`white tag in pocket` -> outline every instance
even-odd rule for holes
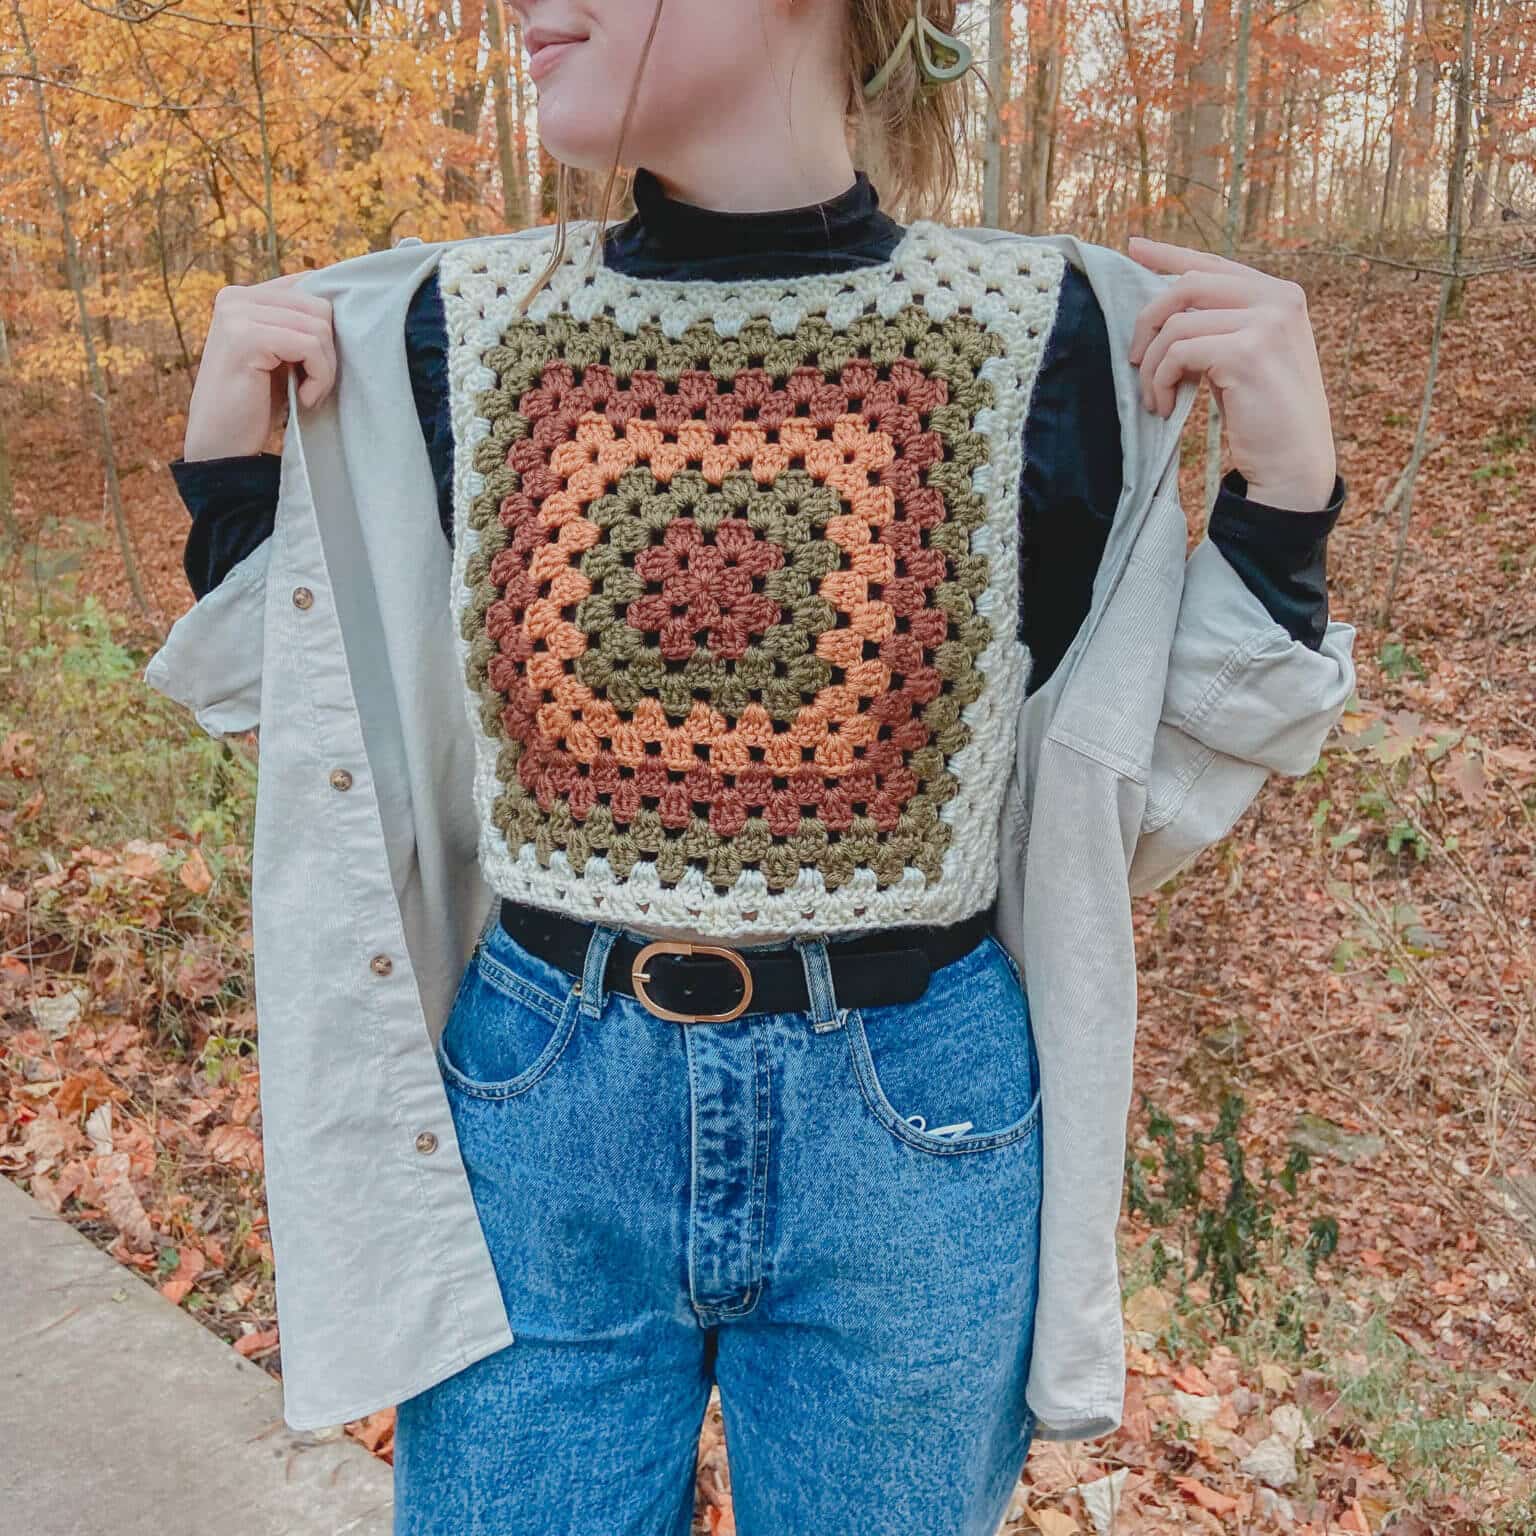
[[[919,1130],[931,1135],[940,1136],[959,1135],[972,1130],[974,1122],[966,1121],[929,1129],[926,1125],[925,1117],[919,1113],[905,1117],[907,1122]]]

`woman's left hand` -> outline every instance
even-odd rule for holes
[[[1226,430],[1235,467],[1246,477],[1248,499],[1281,508],[1315,512],[1327,506],[1335,483],[1336,457],[1328,405],[1304,290],[1298,284],[1213,253],[1133,235],[1129,255],[1155,272],[1175,274],[1177,279],[1139,312],[1128,357],[1140,369],[1143,404],[1165,416],[1172,410],[1177,387],[1184,378],[1207,376]]]

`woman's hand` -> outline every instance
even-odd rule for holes
[[[1329,504],[1337,469],[1330,415],[1304,291],[1299,285],[1216,254],[1136,236],[1131,238],[1130,256],[1155,272],[1176,274],[1176,280],[1139,312],[1128,357],[1140,367],[1143,404],[1165,416],[1172,410],[1177,386],[1186,377],[1207,376],[1226,430],[1235,467],[1246,477],[1248,499],[1281,508],[1315,512]]]
[[[264,448],[286,399],[286,364],[303,364],[304,379],[297,394],[304,407],[314,407],[328,394],[337,373],[330,302],[290,287],[304,273],[294,272],[252,286],[226,285],[215,296],[214,313],[189,407],[183,457],[189,461],[254,454]]]

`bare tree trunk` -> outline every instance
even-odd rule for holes
[[[1253,0],[1240,0],[1235,66],[1235,96],[1232,136],[1231,176],[1223,224],[1223,255],[1232,256],[1235,248],[1247,161],[1249,60]],[[1212,390],[1208,400],[1205,490],[1205,499],[1202,511],[1202,527],[1219,489],[1221,457],[1221,420]]]
[[[1350,199],[1351,212],[1359,210],[1363,226],[1364,211],[1369,205],[1368,187],[1374,156],[1375,137],[1373,133],[1372,108],[1376,98],[1376,55],[1377,11],[1376,0],[1367,0],[1367,34],[1364,81],[1361,96],[1361,126],[1356,195]]]
[[[1020,224],[1027,232],[1042,228],[1047,218],[1052,187],[1067,0],[1030,0],[1028,8],[1029,31],[1027,42],[1028,76],[1025,93],[1028,117],[1026,142],[1020,157]]]
[[[1012,166],[1012,146],[1017,140],[1017,111],[1014,99],[1014,78],[1013,57],[1014,37],[1012,4],[997,5],[1002,17],[1001,38],[998,173],[999,202],[998,215],[1000,226],[1013,228],[1015,218],[1013,194],[1015,183]]]
[[[1366,261],[1357,289],[1346,339],[1343,370],[1338,390],[1340,402],[1348,402],[1359,326],[1374,279],[1377,264],[1373,261]],[[1372,244],[1372,253],[1379,253],[1388,227],[1390,204],[1392,193],[1392,179],[1390,174],[1384,178],[1377,212],[1376,227]]]
[[[1284,107],[1282,182],[1283,222],[1289,227],[1295,216],[1295,199],[1294,182],[1296,103],[1299,90],[1300,70],[1294,48],[1287,61]],[[1291,14],[1291,29],[1293,44],[1298,40],[1300,28],[1298,13]]]
[[[472,141],[476,138],[483,109],[486,81],[478,68],[480,41],[486,22],[487,0],[459,0],[459,21],[456,53],[459,67],[464,72],[444,114],[446,125]],[[443,194],[446,203],[471,204],[478,200],[478,181],[473,168],[450,161],[444,171]],[[446,6],[440,14],[444,24],[450,20]]]
[[[1400,226],[1402,213],[1399,189],[1402,180],[1408,117],[1408,93],[1412,72],[1412,61],[1416,0],[1407,0],[1401,25],[1400,42],[1393,88],[1389,150],[1381,202],[1381,223],[1388,227]]]
[[[1165,230],[1171,240],[1178,242],[1187,223],[1187,196],[1192,167],[1194,126],[1193,109],[1194,94],[1193,71],[1196,54],[1196,23],[1193,0],[1179,0],[1178,25],[1174,64],[1174,76],[1178,105],[1171,115],[1168,159],[1172,167],[1166,198]]]
[[[3,315],[0,315],[0,408],[0,453],[0,526],[8,543],[13,548],[21,543],[20,531],[15,518],[12,460],[6,423],[14,414],[5,398],[10,388],[10,357]]]
[[[1315,235],[1323,227],[1319,199],[1320,168],[1323,157],[1320,146],[1316,141],[1317,127],[1325,121],[1320,93],[1314,89],[1310,94],[1308,120],[1313,126],[1314,139],[1309,157],[1310,167],[1309,200],[1309,220],[1311,232]]]
[[[112,434],[108,395],[97,355],[85,294],[85,283],[70,215],[69,198],[54,149],[45,93],[39,77],[41,73],[19,0],[12,0],[12,8],[33,82],[43,151],[48,165],[63,238],[66,273],[75,301],[91,392],[96,411],[107,497],[133,598],[142,613],[149,613],[123,508]]]
[[[255,88],[262,162],[268,269],[269,278],[281,275],[281,249],[273,202],[273,165],[267,124],[265,90],[261,65],[260,14],[259,0],[251,0],[249,29],[250,39],[251,72]]]
[[[530,170],[526,99],[526,85],[522,31],[518,13],[514,11],[510,20],[510,39],[515,83],[514,98],[517,159],[520,184],[523,189],[523,205],[528,208]]]
[[[1417,472],[1425,451],[1445,321],[1464,280],[1459,270],[1466,161],[1469,146],[1473,79],[1473,20],[1478,0],[1462,0],[1463,22],[1456,80],[1453,138],[1448,178],[1448,208],[1446,242],[1446,266],[1433,327],[1420,413],[1409,463],[1405,470],[1395,552],[1387,591],[1378,622],[1384,628],[1388,625],[1407,541]]]
[[[1191,72],[1195,95],[1193,108],[1194,128],[1190,181],[1186,195],[1186,209],[1197,237],[1209,245],[1215,245],[1221,225],[1222,190],[1224,181],[1223,145],[1228,69],[1227,49],[1231,26],[1227,0],[1205,0],[1201,17],[1197,59]]]
[[[1115,18],[1120,31],[1128,78],[1131,88],[1131,100],[1138,161],[1138,205],[1132,222],[1137,233],[1145,234],[1152,203],[1149,138],[1147,126],[1147,106],[1141,55],[1138,49],[1128,0],[1120,0]]]
[[[1044,102],[1043,118],[1050,128],[1044,138],[1039,180],[1038,218],[1042,227],[1048,220],[1050,204],[1053,198],[1057,179],[1056,168],[1060,96],[1066,58],[1066,31],[1069,0],[1054,0],[1050,13],[1048,89]]]
[[[1243,238],[1245,242],[1255,239],[1265,226],[1265,207],[1274,158],[1268,143],[1269,123],[1269,88],[1271,73],[1271,59],[1267,50],[1262,54],[1256,97],[1246,204],[1243,225]]]
[[[1411,167],[1411,186],[1412,216],[1427,223],[1429,177],[1435,130],[1435,91],[1437,72],[1433,42],[1438,0],[1421,0],[1422,27],[1416,54],[1414,89],[1411,117],[1411,143],[1415,158]]]
[[[1519,77],[1509,74],[1510,44],[1506,37],[1499,35],[1491,39],[1491,45],[1485,52],[1486,84],[1478,102],[1477,125],[1477,155],[1468,225],[1474,228],[1487,219],[1493,202],[1494,169],[1502,137],[1502,109],[1508,104],[1504,93],[1507,80]]]
[[[170,269],[170,241],[165,224],[164,209],[167,185],[162,160],[162,173],[157,188],[154,206],[155,214],[155,238],[156,260],[162,289],[180,353],[183,380],[190,380],[193,374],[194,364],[180,316]]]
[[[103,376],[108,395],[115,389],[112,364],[112,350],[114,342],[114,331],[110,309],[111,270],[106,239],[106,224],[104,219],[99,219],[96,224],[96,248],[95,269],[98,273],[102,310],[98,325],[104,347]]]
[[[348,115],[340,124],[337,135],[338,147],[330,149],[330,159],[322,161],[329,169],[341,164],[361,167],[376,165],[383,135],[376,122],[367,116]],[[353,218],[367,231],[370,250],[386,249],[392,244],[394,225],[405,209],[390,213],[386,205],[382,173],[375,171],[370,178],[370,189],[374,195],[366,210],[358,201],[351,210]],[[343,0],[358,33],[355,51],[360,63],[368,61],[373,54],[373,45],[368,35],[373,11],[372,0]],[[430,41],[424,24],[416,28],[418,40],[424,46]]]
[[[516,132],[513,125],[508,80],[511,60],[508,50],[502,0],[487,0],[486,13],[487,36],[492,52],[489,67],[492,72],[498,159],[502,185],[503,220],[509,230],[521,229],[528,222],[526,212],[526,190],[520,179],[516,151]]]
[[[1001,226],[1000,209],[1003,183],[1002,120],[1005,97],[1005,20],[1008,4],[991,3],[989,7],[987,74],[988,88],[983,174],[982,224],[993,228]]]
[[[207,165],[207,182],[219,216],[217,221],[219,230],[218,247],[222,274],[226,285],[236,283],[238,270],[233,246],[229,231],[232,227],[222,186],[219,179],[219,167],[216,159],[210,152]]]
[[[1389,516],[1399,504],[1408,484],[1408,477],[1411,460],[1400,472],[1391,491],[1374,515],[1377,519]],[[1444,434],[1437,433],[1426,442],[1421,458],[1426,458],[1435,452],[1445,441]]]

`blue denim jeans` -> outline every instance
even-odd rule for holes
[[[685,1536],[690,1528],[697,1440],[712,1384],[719,1386],[739,1536],[802,1536],[825,1531],[993,1536],[1022,1468],[1035,1424],[1023,1397],[1034,1332],[1042,1171],[1038,1062],[1027,1002],[1012,960],[992,937],[936,972],[920,1002],[860,1009],[839,1007],[821,941],[798,943],[812,1006],[802,1014],[748,1014],[726,1024],[667,1022],[601,981],[616,929],[596,928],[580,979],[526,952],[496,923],[476,946],[437,1049],[471,1186],[504,1293],[515,1343],[398,1405],[394,1461],[395,1536]]]

